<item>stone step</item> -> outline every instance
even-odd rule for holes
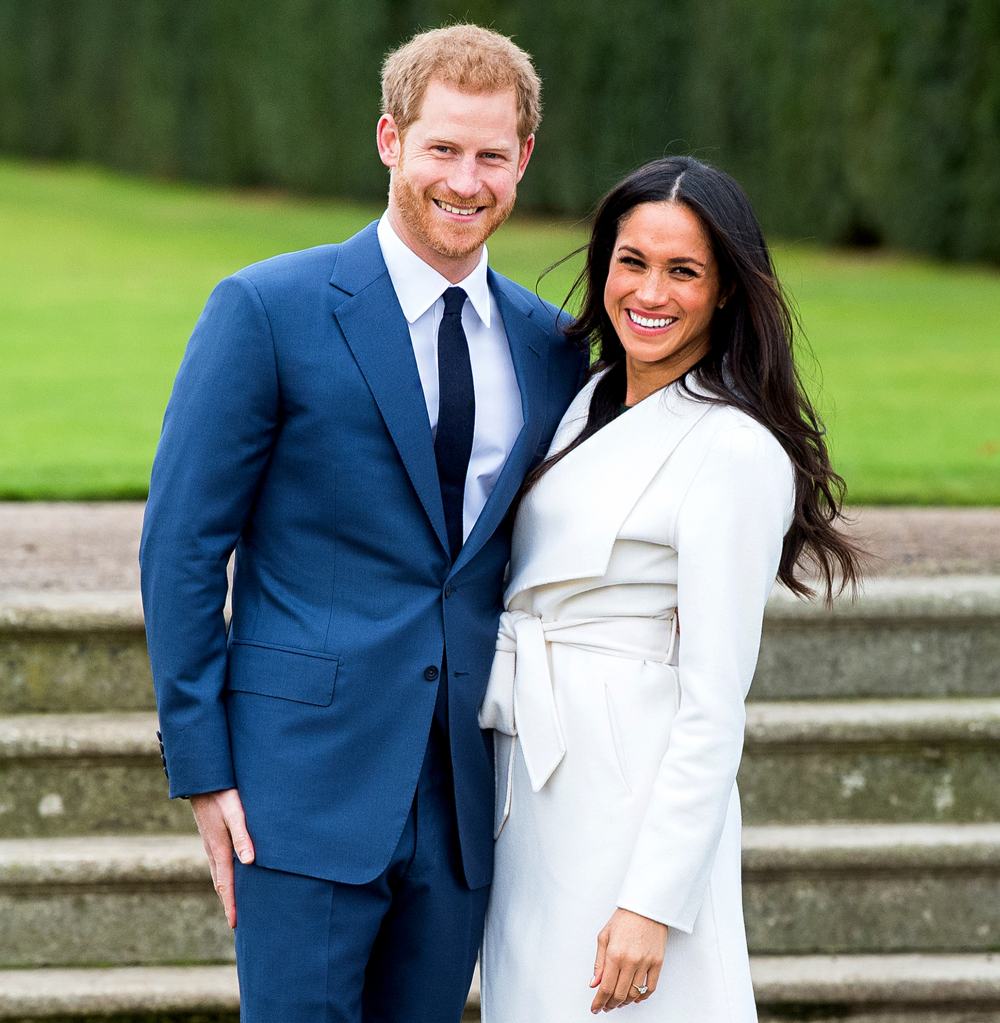
[[[738,775],[746,823],[798,823],[814,821],[900,821],[955,822],[1000,821],[1000,698],[956,699],[757,702],[749,704],[744,758]]]
[[[785,1023],[792,1020],[814,1023],[996,1023],[1000,1018],[1000,956],[989,955],[917,954],[887,954],[879,955],[811,956],[754,956],[751,965],[760,1023]]]
[[[104,1020],[122,1023],[238,1023],[239,998],[235,967],[213,966],[54,968],[0,970],[0,1019],[6,1023],[25,1023],[29,1020],[65,1021]]]
[[[769,602],[759,666],[751,693],[754,700],[872,697],[1000,696],[1000,576],[955,577],[871,579],[857,604],[840,598],[831,610],[798,600],[778,587]],[[0,594],[0,714],[148,709],[154,706],[139,601],[134,591]]]
[[[209,869],[199,836],[114,836],[0,840],[0,946],[0,967],[121,965],[126,964],[217,963],[233,960],[233,938],[213,888]]]
[[[156,713],[144,712],[20,715],[0,717],[0,838],[89,834],[192,832],[195,826],[188,801],[169,800],[156,737]]]
[[[782,954],[916,952],[992,952],[1000,950],[1000,824],[952,824],[828,825],[752,826],[744,829],[744,911],[749,944],[753,953]]]
[[[747,827],[744,832],[744,886],[746,926],[752,952],[765,954],[913,952],[983,952],[1000,950],[1000,825],[870,825],[850,827],[848,826]],[[225,962],[233,957],[232,938],[213,889],[201,842],[197,835],[3,840],[0,849],[0,967],[67,966]]]
[[[947,699],[943,700],[762,702],[749,706],[745,757],[739,774],[745,819],[749,823],[797,823],[815,821],[1000,821],[1000,699]],[[134,833],[191,833],[193,825],[188,803],[166,798],[166,784],[155,739],[156,717],[147,711],[118,713],[15,715],[0,718],[0,838],[54,835]]]
[[[755,700],[831,699],[877,697],[1000,696],[1000,576],[947,576],[930,578],[877,578],[866,581],[862,597],[855,603],[841,597],[830,611],[820,603],[805,603],[778,587],[768,603],[759,663],[751,692]]]
[[[874,955],[870,956],[755,956],[751,965],[761,1023],[806,1019],[818,1023],[994,1023],[1000,1016],[1000,955]],[[194,1023],[237,1023],[239,997],[233,966],[188,966],[18,970],[0,971],[0,1019],[7,1023],[25,1023],[29,1020],[68,1021],[99,1018],[124,1023]],[[472,987],[465,1019],[479,1019],[478,985]]]
[[[63,593],[5,594],[0,602],[0,714],[148,709],[155,706],[139,597],[133,592]]]

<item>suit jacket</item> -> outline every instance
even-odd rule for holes
[[[492,758],[475,721],[493,655],[510,534],[508,510],[527,470],[544,453],[563,412],[581,382],[582,360],[558,330],[556,310],[492,270],[488,278],[503,319],[521,395],[524,424],[492,494],[455,563],[451,564],[430,428],[407,325],[389,279],[373,224],[348,241],[275,257],[236,273],[216,286],[194,330],[169,401],[153,469],[140,549],[143,605],[171,797],[238,786],[260,865],[351,883],[371,881],[387,864],[410,811],[447,650],[450,734],[458,823],[467,883],[476,888],[489,882],[492,866]],[[223,627],[227,561],[236,548],[231,625]]]

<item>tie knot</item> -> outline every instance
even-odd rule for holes
[[[444,310],[444,316],[461,314],[467,296],[463,289],[456,287],[450,287],[444,291],[443,296],[445,305]]]

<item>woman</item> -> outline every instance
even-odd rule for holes
[[[747,1023],[756,1019],[741,905],[739,800],[735,780],[743,746],[744,701],[756,664],[764,606],[776,576],[799,595],[812,593],[796,568],[806,558],[820,571],[830,598],[836,573],[852,585],[859,576],[855,548],[835,530],[844,485],[829,465],[821,425],[799,384],[792,358],[792,324],[760,229],[744,193],[730,177],[690,158],[668,158],[645,165],[610,192],[598,208],[583,275],[583,310],[570,333],[600,353],[595,372],[561,421],[548,457],[528,478],[515,524],[511,570],[494,667],[480,714],[481,726],[496,729],[497,790],[496,867],[482,956],[483,1023],[578,1023],[592,1013],[627,1005],[628,1018],[666,1023]]]

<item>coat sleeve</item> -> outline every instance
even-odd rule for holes
[[[141,584],[145,624],[171,798],[235,787],[223,697],[227,652],[224,606],[228,587],[227,564],[247,518],[266,465],[277,428],[279,397],[275,351],[267,314],[253,283],[237,275],[222,281],[212,293],[190,339],[168,403],[153,468],[140,545]]]
[[[744,702],[756,665],[765,604],[776,576],[784,535],[792,522],[794,480],[790,461],[776,440],[761,428],[735,424],[716,433],[680,505],[677,520],[680,703],[618,900],[618,905],[690,934],[706,892],[742,753],[745,719]]]

